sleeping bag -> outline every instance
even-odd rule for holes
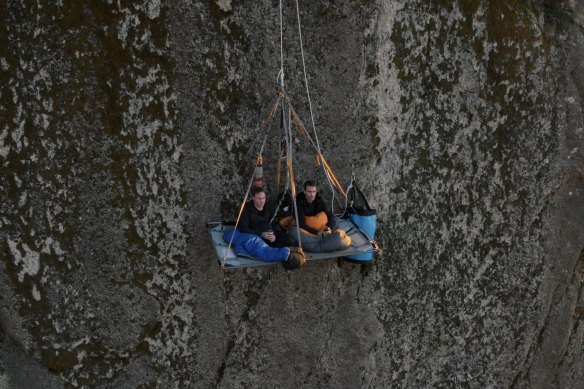
[[[223,238],[226,243],[229,243],[233,234],[232,246],[236,254],[241,254],[256,259],[267,262],[273,262],[286,261],[290,254],[290,250],[288,247],[280,248],[275,248],[271,247],[260,237],[254,234],[242,233],[237,229],[227,231],[223,234]]]

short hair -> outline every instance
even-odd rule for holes
[[[306,180],[303,185],[304,190],[306,190],[306,188],[310,186],[311,187],[317,187],[317,183],[313,180]]]
[[[252,197],[262,192],[266,193],[265,189],[261,187],[255,186],[251,188],[251,195]]]

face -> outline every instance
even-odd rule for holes
[[[307,186],[304,191],[305,197],[308,203],[312,203],[314,201],[316,196],[317,190],[316,186]]]
[[[252,198],[255,208],[259,210],[259,211],[263,210],[266,200],[266,196],[265,192],[260,192],[252,196]]]

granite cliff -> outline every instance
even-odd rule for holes
[[[290,273],[280,266],[220,273],[203,223],[229,214],[237,205],[250,159],[247,150],[278,91],[276,79],[280,65],[278,1],[81,1],[13,0],[0,4],[0,388],[269,387],[453,387],[576,388],[584,383],[584,4],[581,0],[467,1],[422,0],[299,2],[306,61],[316,124],[326,157],[344,181],[354,169],[379,216],[378,240],[384,249],[368,273],[352,263],[319,262]],[[308,117],[297,31],[295,2],[283,1],[286,88],[302,117]]]

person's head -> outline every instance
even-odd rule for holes
[[[308,203],[312,203],[315,200],[317,192],[317,185],[315,181],[311,180],[306,180],[308,181],[305,181],[303,186],[304,188],[304,194],[305,198]]]
[[[253,187],[251,191],[251,197],[255,207],[257,209],[260,211],[263,210],[266,200],[267,195],[264,189],[260,187]]]

